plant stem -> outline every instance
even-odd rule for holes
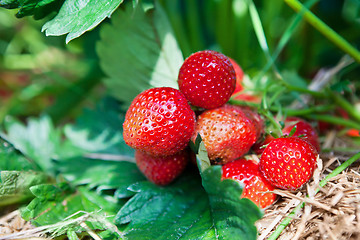
[[[297,92],[309,94],[313,96],[313,97],[322,98],[326,98],[329,97],[325,94],[321,92],[313,91],[306,88],[299,87],[291,85],[284,81],[282,81],[282,82],[289,91],[295,91]]]
[[[297,12],[302,12],[302,14],[305,20],[315,28],[329,40],[332,42],[342,50],[353,58],[358,62],[360,63],[360,52],[347,41],[327,25],[322,21],[315,15],[304,6],[297,0],[284,0],[289,6]]]
[[[315,193],[318,193],[320,190],[320,188],[324,187],[330,179],[336,176],[343,171],[353,163],[359,159],[360,159],[360,152],[359,152],[353,156],[346,161],[334,170],[321,181],[320,180],[319,186],[320,187],[315,190]],[[282,232],[291,221],[298,211],[305,206],[305,205],[304,201],[294,208],[292,212],[282,221],[278,227],[272,234],[268,239],[269,240],[274,240],[278,238]]]
[[[282,111],[286,113],[287,116],[305,116],[316,113],[322,113],[333,109],[335,107],[332,105],[317,105],[317,106],[301,109],[283,108]],[[269,108],[272,111],[276,111],[276,112],[280,110],[280,108],[276,106],[273,106]]]
[[[316,113],[322,113],[334,109],[334,105],[319,105],[312,107],[302,109],[282,108],[281,109],[282,111],[287,113],[285,114],[288,116],[305,116]],[[245,101],[232,99],[228,103],[235,105],[246,106],[254,108],[259,109],[260,105],[256,103]],[[270,106],[270,111],[275,112],[276,112],[280,111],[280,107],[273,105],[274,106]],[[351,126],[355,123],[351,121]],[[314,115],[317,116],[322,116],[320,115]]]
[[[360,112],[356,110],[352,104],[348,102],[345,98],[340,95],[335,93],[331,91],[329,91],[330,96],[331,96],[335,103],[336,104],[347,112],[351,117],[355,119],[355,120],[360,122]]]
[[[360,124],[356,122],[349,119],[345,119],[340,117],[336,117],[332,115],[319,115],[316,114],[312,115],[307,116],[312,119],[319,120],[337,125],[351,128],[360,129]]]

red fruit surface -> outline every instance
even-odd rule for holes
[[[351,137],[360,137],[360,130],[358,129],[350,129],[348,130],[347,130],[346,134]]]
[[[285,125],[284,129],[282,131],[283,135],[289,135],[293,128],[296,126],[296,130],[293,134],[292,136],[296,137],[300,137],[305,140],[312,144],[316,149],[319,153],[321,149],[318,134],[315,128],[308,122],[298,117],[289,117],[284,121]],[[266,145],[272,141],[275,138],[270,135],[267,135],[263,141],[258,143],[255,143],[252,149],[256,154],[261,154],[264,150]]]
[[[276,199],[276,194],[267,192],[275,189],[260,173],[258,164],[250,160],[243,159],[239,159],[232,162],[223,165],[222,170],[222,179],[232,179],[241,182],[244,186],[243,192],[240,198],[248,198],[261,208],[264,208],[272,204]]]
[[[219,108],[204,111],[202,114],[198,116],[195,132],[191,141],[195,141],[196,137],[199,133],[207,150],[209,158],[212,164],[224,164],[240,157],[247,153],[256,140],[256,134],[257,134],[254,122],[242,111],[240,107],[227,104]]]
[[[261,116],[260,114],[259,114],[254,110],[248,107],[239,107],[248,117],[254,123],[256,131],[256,135],[257,141],[264,133],[264,129],[265,125],[264,120]]]
[[[187,58],[182,65],[179,71],[178,80],[179,88],[180,90],[190,102],[193,106],[201,107],[207,109],[211,109],[219,107],[225,104],[230,98],[235,89],[236,77],[234,69],[228,57],[218,52],[209,50],[195,52]]]
[[[267,144],[269,144],[272,140],[276,139],[274,137],[269,134],[268,134],[264,137],[265,138],[255,143],[252,147],[252,151],[256,154],[261,155],[265,149]]]
[[[236,86],[234,92],[239,92],[243,90],[242,81],[243,81],[244,73],[242,69],[238,63],[233,59],[229,57],[229,59],[234,69],[236,77]]]
[[[139,169],[146,177],[150,181],[158,185],[167,185],[174,181],[184,170],[189,160],[189,153],[187,149],[173,155],[167,156],[156,156],[150,155],[142,151],[138,150],[135,153],[136,163]]]
[[[317,131],[316,130],[310,123],[298,117],[287,117],[285,121],[285,126],[283,130],[283,134],[286,135],[290,134],[291,130],[296,126],[296,130],[293,135],[293,136],[297,137],[302,136],[302,138],[306,140],[312,144],[317,150],[319,153],[320,151],[320,144]]]
[[[133,148],[145,151],[149,154],[160,156],[174,154],[182,150],[187,146],[194,131],[195,125],[195,114],[188,103],[186,99],[180,91],[169,87],[163,87],[148,89],[141,93],[134,99],[126,113],[125,120],[123,126],[123,136],[126,143]]]
[[[318,153],[314,146],[307,141],[297,137],[287,137],[283,138],[278,138],[273,140],[268,144],[260,158],[259,169],[262,174],[272,185],[282,189],[291,190],[296,190],[309,181],[312,176],[315,169]]]
[[[235,71],[236,77],[236,82],[235,89],[232,95],[232,97],[236,100],[238,100],[250,102],[259,103],[261,102],[261,98],[258,96],[253,95],[246,93],[240,93],[244,90],[243,81],[244,73],[241,67],[240,66],[234,59],[230,58],[229,57],[231,64],[232,64]]]

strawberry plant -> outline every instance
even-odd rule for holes
[[[293,239],[330,237],[340,239],[358,238],[359,167],[356,162],[359,158],[360,105],[359,92],[360,35],[358,23],[360,4],[355,1],[291,0],[278,1],[226,0],[191,1],[187,0],[114,0],[110,1],[44,0],[0,0],[0,239],[32,238],[44,236],[57,239],[275,239],[282,235]]]

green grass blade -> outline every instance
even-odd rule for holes
[[[360,52],[341,36],[338,34],[310,11],[302,4],[299,1],[295,0],[284,0],[289,6],[297,12],[302,12],[302,15],[304,19],[322,34],[329,40],[332,42],[343,51],[360,63]]]
[[[256,77],[256,79],[260,79],[269,69],[274,63],[274,62],[287,44],[295,32],[298,26],[302,19],[302,11],[301,11],[292,19],[289,25],[281,37],[277,46],[270,59]],[[320,0],[309,0],[303,5],[309,8],[319,1]]]
[[[255,33],[256,35],[261,48],[263,51],[266,57],[270,62],[271,58],[271,57],[265,34],[264,31],[259,14],[253,1],[250,1],[248,6]]]

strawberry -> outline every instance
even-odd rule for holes
[[[255,125],[251,118],[250,118],[242,111],[241,107],[226,104],[219,108],[204,111],[203,113],[198,116],[195,132],[192,138],[193,143],[199,133],[201,136],[208,153],[211,164],[224,164],[234,160],[242,156],[248,152],[250,148],[255,142],[257,133]]]
[[[229,59],[235,71],[236,77],[236,82],[235,89],[232,95],[233,99],[238,100],[245,101],[249,102],[260,103],[261,99],[260,97],[246,93],[240,93],[245,90],[244,89],[243,82],[244,74],[243,70],[240,66],[234,59],[230,58]]]
[[[248,198],[261,208],[264,208],[272,204],[276,199],[276,194],[272,193],[266,193],[266,192],[274,190],[274,187],[260,174],[259,169],[259,165],[253,161],[244,159],[239,159],[232,162],[223,165],[222,170],[222,179],[231,179],[236,180],[240,182],[244,185],[243,192],[240,198]]]
[[[265,125],[264,120],[261,116],[260,114],[259,114],[254,110],[248,107],[239,107],[239,109],[246,114],[249,119],[254,123],[256,130],[256,135],[257,141],[264,133],[264,129]]]
[[[283,137],[272,140],[265,149],[260,158],[259,169],[262,174],[272,185],[282,189],[291,190],[297,190],[311,178],[316,167],[316,163],[318,154],[314,146],[307,141],[297,137]]]
[[[346,134],[351,137],[360,137],[360,130],[352,128],[352,129],[347,130]]]
[[[179,152],[173,155],[165,156],[156,156],[150,155],[145,152],[136,149],[135,155],[136,163],[139,169],[146,177],[150,181],[158,185],[167,185],[174,181],[184,170],[188,163],[189,157],[189,151],[185,150]]]
[[[242,82],[243,80],[244,74],[243,70],[237,62],[233,59],[229,57],[229,59],[234,69],[236,77],[236,86],[234,92],[239,92],[243,90]]]
[[[209,50],[195,52],[187,58],[182,65],[179,71],[178,80],[179,88],[192,105],[207,109],[211,109],[219,107],[225,104],[230,98],[235,89],[236,77],[234,69],[228,57],[218,52]]]
[[[287,117],[285,121],[285,126],[283,130],[283,134],[286,135],[290,134],[291,130],[296,126],[296,130],[293,135],[294,136],[302,136],[302,138],[306,140],[312,144],[317,150],[319,153],[320,149],[320,145],[317,132],[313,126],[308,122],[298,117]]]
[[[292,136],[296,137],[300,137],[305,140],[306,140],[314,146],[319,153],[320,151],[320,144],[317,132],[315,128],[308,122],[298,117],[287,117],[284,122],[285,126],[283,130],[282,131],[283,135],[285,136],[289,135],[294,127],[296,127],[296,129]],[[270,143],[274,138],[273,136],[269,135],[267,135],[264,140],[255,144],[252,148],[253,151],[257,154],[261,154],[264,150],[266,145]]]
[[[195,113],[191,108],[183,94],[178,90],[167,87],[159,87],[146,90],[138,95],[133,101],[126,113],[123,128],[123,136],[126,143],[133,148],[145,151],[149,154],[161,156],[174,154],[182,150],[187,146],[194,131],[195,125]]]
[[[256,154],[261,155],[266,147],[271,141],[275,139],[272,135],[268,134],[263,138],[263,139],[255,143],[252,147],[252,151]]]

